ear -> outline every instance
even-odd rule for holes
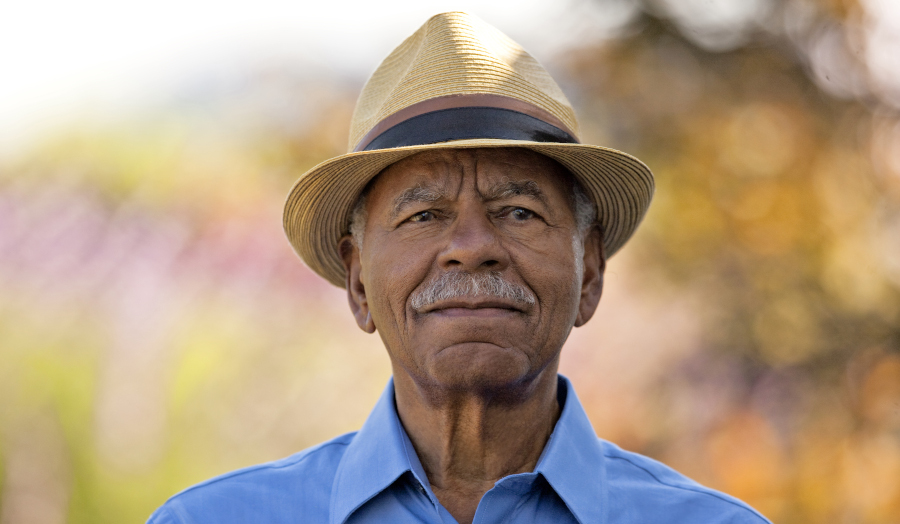
[[[374,333],[376,329],[368,304],[364,286],[360,277],[361,273],[360,254],[358,249],[350,234],[346,235],[339,240],[338,247],[345,270],[346,277],[345,284],[350,308],[360,329],[367,333]]]
[[[595,312],[602,294],[604,273],[606,262],[602,239],[602,232],[598,226],[593,226],[586,235],[584,242],[583,266],[584,270],[578,314],[574,326],[580,327],[589,321]]]

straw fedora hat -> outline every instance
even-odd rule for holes
[[[369,181],[390,165],[406,157],[429,149],[513,147],[526,148],[556,160],[574,175],[596,203],[606,256],[614,254],[633,233],[646,211],[654,190],[653,175],[647,166],[630,155],[604,147],[580,144],[577,137],[577,123],[570,103],[544,68],[515,42],[478,18],[462,12],[450,12],[434,16],[386,57],[363,88],[352,117],[348,153],[323,162],[302,175],[293,186],[286,201],[283,218],[285,232],[294,249],[311,269],[339,288],[345,285],[345,272],[337,247],[339,239],[348,232],[351,210]]]

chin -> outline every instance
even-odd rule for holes
[[[478,391],[486,393],[518,390],[527,386],[537,373],[531,367],[531,360],[520,350],[500,347],[487,343],[463,343],[444,348],[435,355],[428,364],[426,372],[427,380],[440,389]]]

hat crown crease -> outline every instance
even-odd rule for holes
[[[346,276],[337,243],[347,233],[351,208],[366,184],[387,166],[420,151],[448,148],[522,147],[554,159],[580,180],[597,207],[605,254],[611,257],[631,236],[644,216],[654,191],[653,173],[640,160],[614,149],[578,143],[577,125],[571,105],[548,72],[513,40],[475,17],[459,12],[436,15],[403,42],[378,66],[361,92],[351,121],[350,152],[322,162],[299,177],[290,191],[284,207],[283,224],[288,240],[309,268],[336,286],[343,287]],[[353,153],[353,147],[394,130],[374,146]]]
[[[352,151],[369,131],[385,118],[411,105],[437,97],[464,94],[494,94],[522,100],[546,111],[562,121],[573,132],[577,133],[577,123],[571,106],[562,91],[542,66],[515,42],[501,32],[476,17],[459,12],[435,15],[399,46],[383,61],[363,88],[353,115],[347,151]]]

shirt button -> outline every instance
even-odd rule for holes
[[[426,491],[423,485],[419,484],[418,485],[418,489],[421,494],[425,495],[426,493]]]

